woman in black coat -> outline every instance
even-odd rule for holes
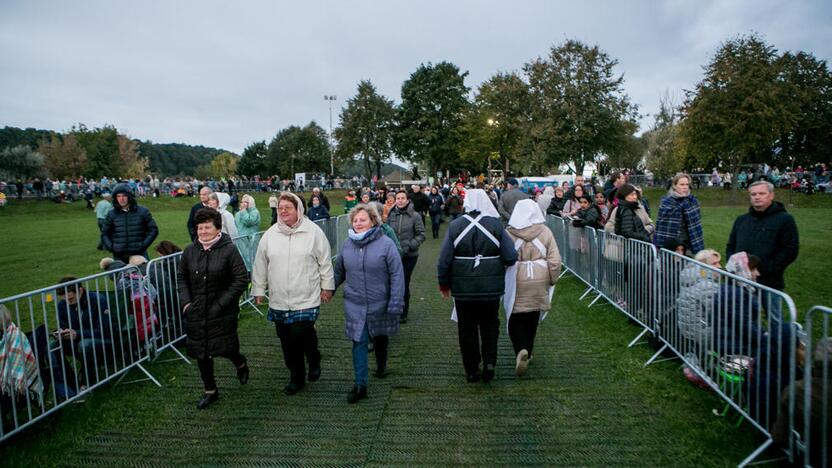
[[[228,235],[221,232],[222,220],[220,213],[210,208],[198,210],[194,218],[197,229],[197,239],[183,253],[179,267],[178,281],[180,304],[184,304],[183,313],[187,318],[187,354],[196,359],[204,385],[204,394],[197,404],[197,408],[204,409],[219,398],[214,373],[213,358],[219,356],[229,358],[235,366],[240,383],[245,385],[250,374],[245,357],[239,351],[239,342],[237,331],[238,302],[248,283],[248,273],[242,258]]]
[[[643,209],[639,206],[638,199],[638,194],[635,187],[629,184],[625,184],[618,188],[616,196],[619,200],[618,208],[616,212],[615,234],[620,235],[626,238],[631,238],[650,243],[651,238],[636,210]]]

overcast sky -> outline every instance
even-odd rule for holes
[[[642,128],[649,126],[662,94],[668,91],[679,103],[683,89],[690,89],[701,79],[703,67],[724,40],[755,30],[779,50],[805,50],[824,60],[832,59],[832,3],[828,1],[572,1],[294,1],[35,1],[0,0],[0,126],[32,127],[64,131],[79,121],[90,127],[112,124],[131,137],[161,142],[179,142],[224,148],[239,153],[251,142],[271,139],[280,128],[315,121],[328,130],[329,114],[325,93],[338,96],[333,109],[334,126],[345,100],[355,94],[358,80],[370,79],[381,93],[399,103],[402,82],[422,63],[449,60],[470,73],[465,83],[474,90],[497,71],[520,71],[524,63],[548,53],[551,46],[570,38],[597,45],[619,61],[617,71],[625,76],[625,90],[643,115]]]

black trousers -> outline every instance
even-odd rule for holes
[[[318,349],[318,340],[317,333],[314,327],[315,322],[309,321],[303,321],[290,324],[276,324],[277,335],[280,340],[285,365],[290,372],[290,381],[297,385],[303,385],[306,380],[306,364],[312,370],[320,368],[321,355]]]
[[[499,298],[485,300],[466,300],[456,299],[455,303],[458,320],[458,329],[460,348],[464,367],[467,375],[477,373],[481,359],[484,365],[496,365],[499,330],[499,320],[498,316]]]
[[[540,316],[540,311],[532,312],[512,313],[510,317],[508,329],[515,354],[519,353],[521,349],[526,349],[531,357]]]
[[[204,389],[207,391],[212,391],[217,389],[214,371],[214,357],[209,357],[204,359],[197,359],[197,362],[201,378],[204,384]],[[243,367],[247,362],[245,357],[237,351],[238,352],[217,356],[222,357],[229,359],[234,364],[235,368]]]
[[[387,363],[389,339],[389,336],[385,335],[378,335],[373,338],[374,348],[377,370],[382,371],[386,370]]]
[[[410,284],[413,272],[416,266],[418,260],[418,256],[414,257],[402,257],[402,261],[404,273],[405,284],[404,305],[402,317],[406,318],[408,316],[411,293],[410,288]]]
[[[277,209],[275,208],[271,208],[271,225],[273,225],[276,223],[277,219]]]

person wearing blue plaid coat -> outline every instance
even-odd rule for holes
[[[653,242],[660,249],[668,239],[675,239],[684,244],[688,252],[695,254],[704,248],[704,242],[701,221],[701,214],[699,202],[690,192],[690,177],[683,173],[677,173],[672,180],[672,186],[670,192],[661,199]]]

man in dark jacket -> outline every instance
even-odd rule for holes
[[[128,263],[130,255],[141,255],[148,259],[147,250],[158,235],[158,228],[149,210],[144,207],[138,206],[133,195],[126,184],[118,184],[113,191],[116,204],[108,214],[102,232],[102,243],[104,248],[112,252],[114,257]]]
[[[735,220],[727,245],[727,257],[742,251],[755,255],[761,259],[759,267],[760,276],[758,282],[777,290],[783,290],[785,286],[784,273],[787,267],[797,258],[799,247],[798,229],[793,217],[788,213],[782,203],[774,201],[774,187],[770,182],[759,181],[752,184],[749,189],[751,205],[748,213],[740,216]]]
[[[96,369],[96,364],[103,368],[106,360],[111,368],[113,364],[110,355],[112,343],[111,331],[113,327],[110,316],[107,298],[96,293],[87,291],[82,282],[58,289],[56,294],[61,298],[57,305],[57,313],[59,329],[54,333],[55,338],[71,347],[72,351],[64,351],[68,356],[71,352],[85,362],[85,371],[81,374],[87,386],[97,383],[99,374]],[[58,281],[62,284],[76,281],[75,277],[65,277]]]
[[[411,191],[408,195],[414,209],[421,217],[422,223],[424,226],[426,214],[428,211],[430,203],[428,196],[424,194],[420,186],[415,184],[411,187]]]
[[[194,222],[194,216],[199,209],[208,208],[207,202],[210,194],[214,192],[209,186],[204,186],[200,189],[199,194],[200,202],[197,203],[191,208],[187,224],[188,231],[192,242],[196,239],[196,225]]]
[[[524,199],[529,199],[528,195],[520,190],[518,182],[515,178],[509,178],[506,183],[506,190],[500,197],[497,207],[504,224],[508,223],[515,206],[518,201]]]
[[[442,243],[438,265],[438,280],[440,291],[445,298],[453,296],[458,323],[459,342],[467,380],[472,383],[481,379],[486,382],[493,380],[497,356],[497,345],[499,333],[499,318],[498,314],[500,299],[505,290],[505,268],[517,262],[517,252],[514,247],[514,243],[499,221],[499,215],[485,191],[473,188],[466,195],[464,204],[467,214],[450,223],[447,234]],[[481,359],[483,364],[482,373],[479,368]],[[480,352],[480,338],[482,342],[482,356]]]

